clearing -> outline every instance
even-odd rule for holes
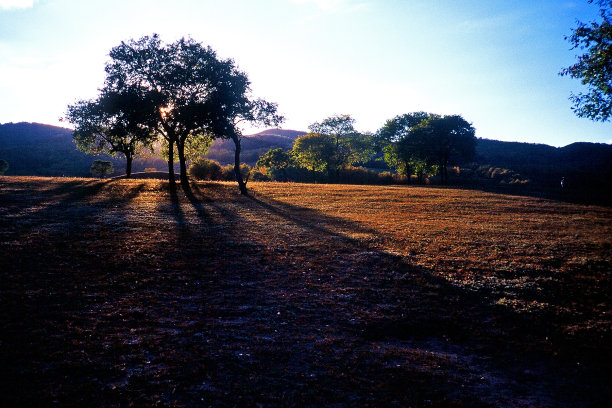
[[[610,303],[612,266],[612,208],[447,188],[250,183],[251,197],[240,196],[234,183],[193,183],[193,194],[170,193],[166,181],[0,177],[0,406],[193,406],[460,407],[604,407],[612,398],[612,323]]]

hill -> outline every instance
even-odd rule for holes
[[[278,148],[291,149],[295,140],[300,136],[307,133],[293,130],[275,129],[270,129],[251,135],[244,136],[241,142],[242,152],[241,158],[243,162],[252,166],[256,163],[260,156],[267,152],[268,150]],[[215,160],[222,164],[233,164],[234,160],[234,143],[230,140],[215,140],[211,146],[209,152],[206,157],[210,159]]]
[[[607,407],[612,397],[609,374],[612,363],[611,245],[612,209],[531,198],[434,187],[321,185],[289,183],[251,183],[252,197],[238,195],[235,183],[193,183],[193,195],[169,192],[167,182],[156,180],[109,180],[0,177],[0,406],[257,407],[309,406],[316,407]]]
[[[36,123],[22,123],[14,123],[0,124],[0,159],[6,160],[9,164],[9,168],[5,175],[29,175],[48,176],[89,177],[91,164],[97,159],[112,161],[115,169],[114,175],[125,174],[125,159],[118,157],[112,157],[104,154],[95,156],[86,154],[76,149],[72,136],[73,131],[70,129]],[[151,158],[137,158],[133,164],[133,172],[139,172],[147,168],[167,169],[167,163],[162,159],[155,157]]]
[[[612,145],[580,142],[572,144],[559,148],[541,144],[534,144],[514,142],[505,142],[478,138],[475,161],[480,164],[510,169],[540,185],[551,185],[558,186],[559,180],[564,176],[568,184],[576,188],[601,189],[605,186],[612,186]]]

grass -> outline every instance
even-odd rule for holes
[[[193,183],[193,195],[172,194],[163,180],[103,180],[0,177],[0,396],[2,406],[249,406],[578,407],[605,406],[610,401],[611,335],[612,208],[447,188],[250,183],[251,197],[239,196],[233,183]]]

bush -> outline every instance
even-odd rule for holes
[[[194,160],[190,166],[188,171],[190,176],[198,180],[218,180],[222,179],[222,169],[219,163],[215,161],[204,158],[199,158]]]
[[[99,160],[95,160],[92,164],[90,169],[90,173],[95,177],[102,178],[106,175],[111,175],[114,171],[113,163],[111,161]]]
[[[271,181],[270,177],[259,169],[260,168],[255,168],[251,170],[251,174],[250,179],[254,181]]]
[[[220,180],[229,181],[236,181],[234,169],[234,165],[230,164],[222,167],[221,172]],[[245,179],[246,181],[251,171],[251,167],[244,163],[240,164],[240,170],[244,181]]]

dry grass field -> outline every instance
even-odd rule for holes
[[[193,183],[193,194],[169,191],[166,182],[157,180],[109,180],[0,177],[0,405],[6,406],[313,407],[605,407],[612,398],[612,319],[611,314],[612,208],[447,188],[250,183],[251,197],[240,196],[232,183]]]

